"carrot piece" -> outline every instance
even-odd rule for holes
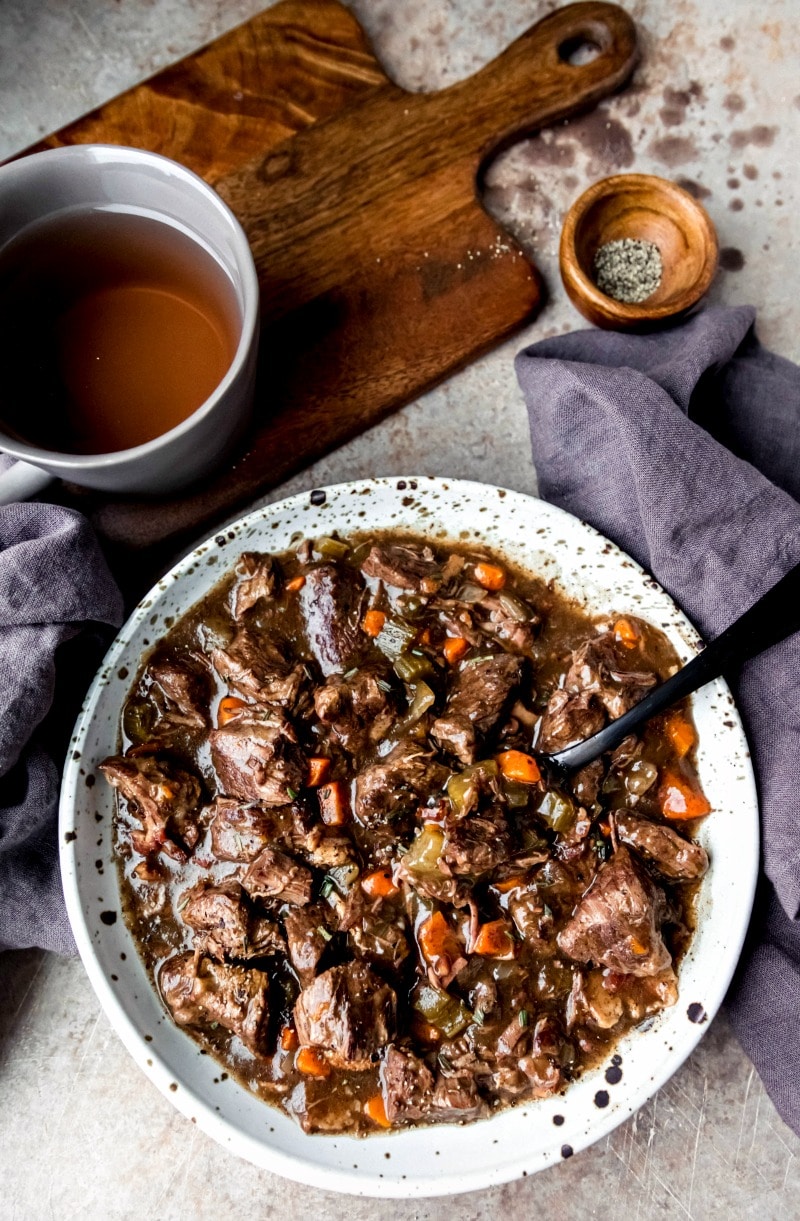
[[[301,574],[286,583],[285,588],[287,592],[295,592],[300,590],[305,585],[306,577]]]
[[[666,732],[678,756],[683,758],[692,748],[696,742],[696,733],[692,723],[679,714],[674,714],[668,718],[666,725]]]
[[[300,1044],[296,1032],[292,1026],[288,1025],[282,1029],[280,1037],[280,1045],[282,1050],[288,1052],[296,1050]]]
[[[221,700],[218,707],[217,718],[218,727],[220,728],[227,724],[240,710],[246,707],[246,702],[238,697],[232,696],[228,696]]]
[[[364,1104],[364,1113],[377,1125],[386,1129],[391,1128],[392,1125],[387,1116],[384,1101],[381,1094],[376,1094],[367,1100]]]
[[[508,924],[502,918],[483,924],[479,930],[473,948],[473,952],[484,956],[502,959],[510,959],[514,957],[515,949],[514,941]]]
[[[366,634],[374,638],[378,636],[383,628],[386,620],[386,616],[384,612],[376,609],[370,609],[365,614],[361,625]]]
[[[420,947],[427,962],[435,969],[438,964],[443,968],[441,974],[448,974],[452,966],[463,954],[463,946],[441,912],[436,910],[420,925],[417,935]]]
[[[454,664],[463,657],[469,647],[469,643],[464,637],[449,637],[444,640],[443,651],[446,659],[449,664]]]
[[[598,825],[600,831],[603,836],[607,838],[611,836],[611,827],[609,821],[601,821]]]
[[[365,875],[361,883],[362,888],[369,898],[379,898],[391,897],[399,893],[399,888],[393,883],[391,872],[388,868],[376,870]]]
[[[418,636],[418,643],[426,646],[430,646],[432,641],[430,628],[426,627]]]
[[[319,788],[318,793],[321,819],[328,826],[340,826],[349,822],[350,814],[349,793],[343,781],[337,780]]]
[[[330,1076],[331,1067],[320,1051],[312,1047],[306,1046],[300,1048],[295,1057],[295,1065],[298,1070],[306,1075],[321,1078]]]
[[[498,754],[496,758],[502,774],[508,779],[522,783],[533,784],[538,782],[541,778],[540,769],[534,757],[519,750],[508,750]]]
[[[668,819],[677,820],[689,820],[705,816],[711,812],[711,806],[703,793],[686,779],[677,773],[668,770],[664,773],[658,794],[662,814]]]
[[[318,787],[323,784],[331,770],[331,762],[330,758],[324,757],[310,757],[308,760],[308,768],[307,787]]]
[[[639,642],[639,633],[633,624],[625,618],[620,618],[614,625],[614,633],[616,640],[623,644],[626,648],[635,648]]]
[[[637,938],[631,935],[629,939],[630,949],[636,954],[642,956],[647,955],[647,947],[640,942]]]
[[[477,582],[485,588],[491,591],[499,591],[504,587],[506,580],[506,575],[503,569],[496,565],[491,564],[485,561],[480,561],[474,565],[474,575]]]
[[[508,893],[524,884],[526,880],[524,876],[515,876],[499,881],[492,882],[493,887],[500,893],[504,894]]]

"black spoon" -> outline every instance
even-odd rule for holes
[[[720,676],[769,648],[800,628],[800,564],[798,564],[752,606],[690,661],[665,682],[654,689],[630,710],[590,737],[551,755],[540,753],[539,758],[546,768],[557,774],[578,770],[604,753],[617,747],[625,737],[638,731],[646,721]]]

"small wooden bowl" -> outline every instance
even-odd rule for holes
[[[578,310],[595,325],[609,329],[645,329],[674,318],[688,311],[706,292],[717,269],[718,247],[715,229],[706,211],[692,196],[672,182],[652,175],[631,174],[609,177],[594,184],[572,205],[563,225],[560,243],[560,271],[567,293]],[[661,284],[649,298],[638,304],[620,302],[600,291],[594,281],[593,262],[596,251],[607,242],[625,238],[638,238],[652,242],[659,247],[663,266]]]

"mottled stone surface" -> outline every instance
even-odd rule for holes
[[[800,32],[793,0],[729,1],[723,8],[703,0],[625,0],[642,33],[644,57],[632,87],[591,114],[524,141],[497,159],[486,174],[486,205],[535,255],[552,297],[535,324],[451,380],[273,493],[268,500],[311,486],[363,475],[411,473],[447,474],[535,490],[524,410],[511,365],[514,352],[526,341],[584,325],[565,297],[557,272],[557,237],[564,211],[587,183],[609,173],[631,169],[682,179],[707,207],[719,231],[724,263],[711,292],[714,301],[756,304],[762,338],[784,356],[800,359],[800,243],[798,149],[800,129]],[[0,956],[0,1217],[24,1220],[54,1217],[197,1219],[241,1216],[367,1220],[377,1205],[302,1188],[238,1162],[180,1116],[137,1071],[97,1005],[80,963],[30,952]],[[446,1200],[389,1205],[396,1219],[488,1218],[510,1213],[558,1219],[600,1216],[679,1218],[793,1218],[800,1215],[799,1141],[780,1120],[722,1017],[680,1071],[638,1114],[595,1147],[534,1178],[494,1190]],[[0,158],[15,151],[265,7],[254,0],[0,0]],[[408,89],[438,89],[476,70],[553,4],[524,0],[351,0],[390,75]]]

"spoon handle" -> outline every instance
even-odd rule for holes
[[[544,759],[556,767],[571,771],[584,766],[606,751],[614,749],[629,734],[637,732],[646,721],[718,677],[728,669],[735,668],[779,642],[800,628],[800,564],[798,564],[696,656],[665,682],[654,689],[629,711],[589,738]]]

